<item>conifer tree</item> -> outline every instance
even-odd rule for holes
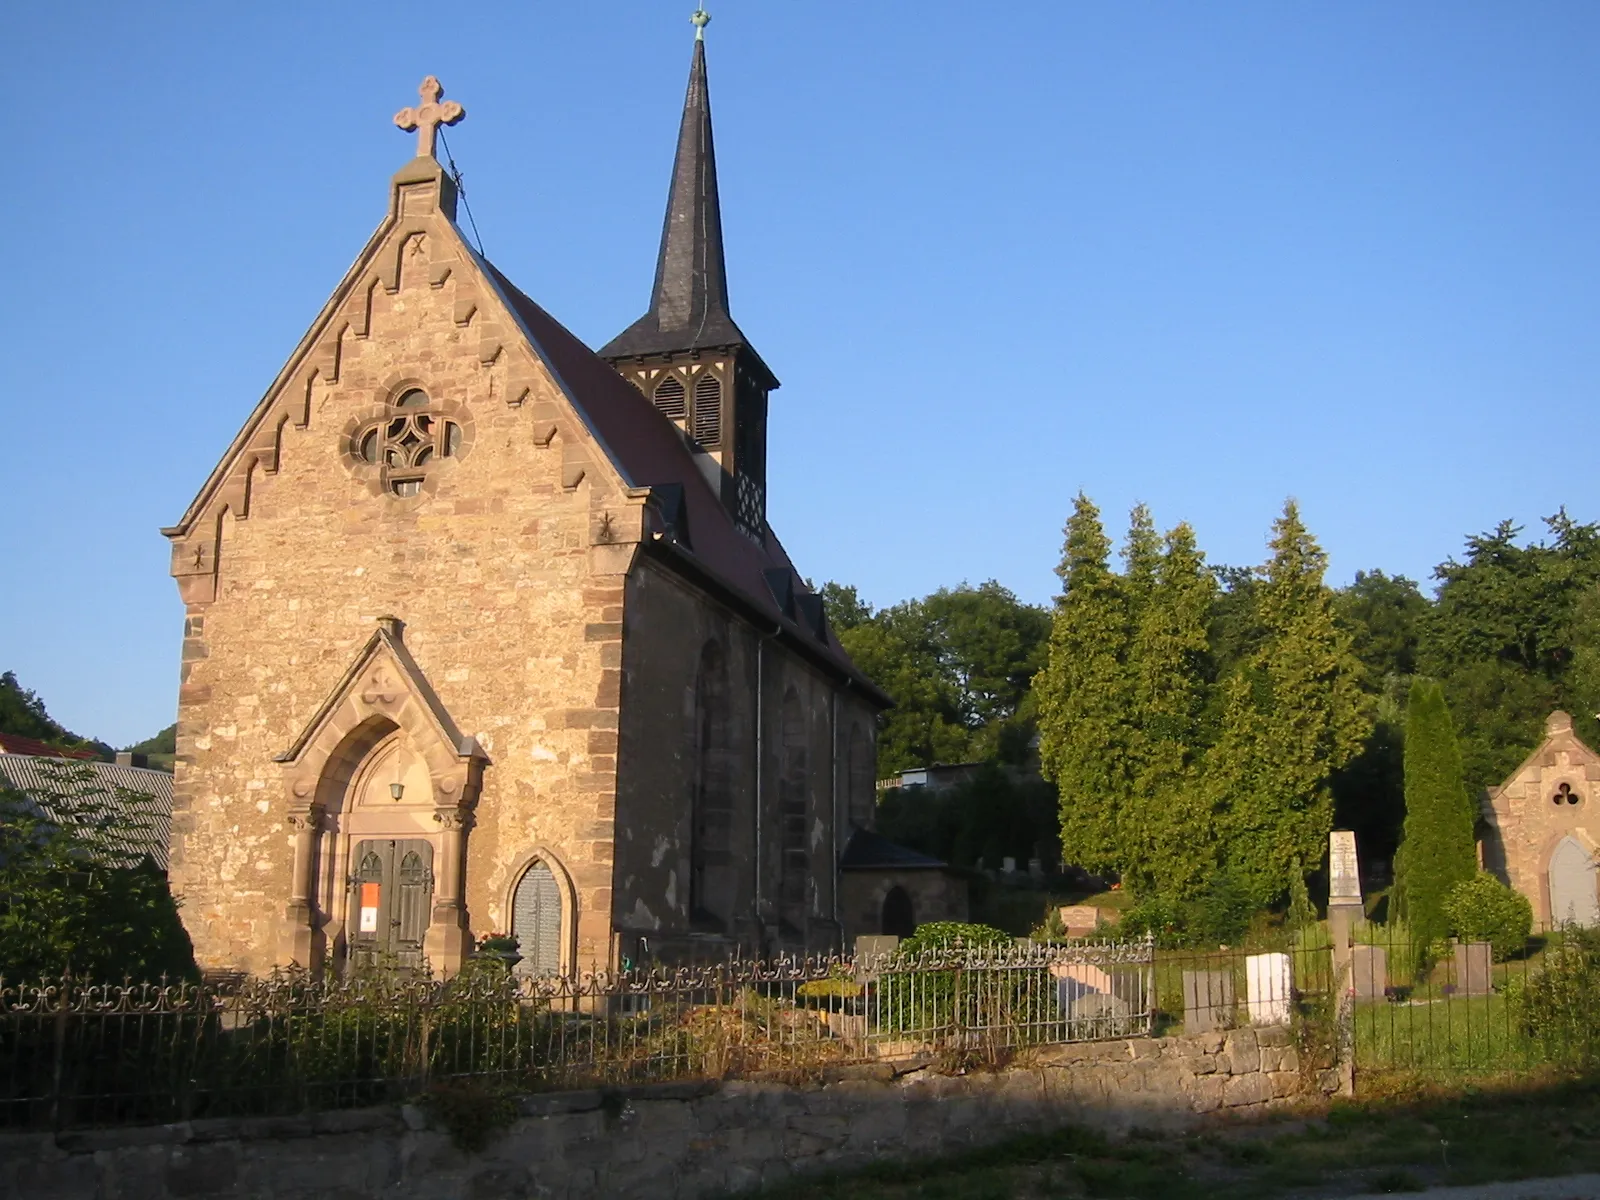
[[[1368,704],[1359,687],[1363,669],[1352,648],[1350,637],[1334,620],[1332,592],[1323,581],[1327,558],[1303,523],[1292,499],[1274,526],[1270,561],[1262,571],[1257,604],[1262,633],[1260,645],[1224,685],[1222,728],[1207,771],[1224,846],[1225,866],[1258,904],[1271,903],[1288,887],[1293,860],[1321,863],[1332,824],[1331,776],[1359,752],[1372,726]]]
[[[1408,701],[1404,756],[1406,811],[1398,860],[1403,883],[1405,912],[1412,937],[1424,948],[1449,933],[1444,901],[1452,885],[1473,878],[1477,872],[1474,812],[1463,782],[1462,758],[1451,714],[1439,683],[1413,680]]]
[[[1041,763],[1046,777],[1056,782],[1060,796],[1063,858],[1094,872],[1122,867],[1118,844],[1118,819],[1129,793],[1127,757],[1130,691],[1125,666],[1128,640],[1126,606],[1121,582],[1109,567],[1110,546],[1095,505],[1080,492],[1065,531],[1065,548],[1058,572],[1064,583],[1054,611],[1047,665],[1036,678]]]
[[[1154,571],[1154,585],[1135,625],[1130,660],[1135,724],[1133,799],[1123,841],[1128,864],[1125,869],[1137,886],[1173,899],[1188,898],[1205,886],[1215,867],[1215,842],[1200,783],[1199,765],[1204,747],[1203,718],[1207,700],[1209,664],[1207,625],[1217,586],[1197,547],[1193,530],[1184,522],[1169,532]]]
[[[1162,556],[1162,540],[1155,527],[1148,505],[1138,502],[1131,511],[1129,529],[1121,555],[1124,566],[1122,582],[1126,603],[1126,612],[1131,628],[1136,628],[1159,585],[1159,574]]]

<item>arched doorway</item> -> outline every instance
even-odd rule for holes
[[[885,896],[882,907],[881,928],[883,934],[903,938],[911,936],[915,931],[917,923],[911,898],[902,886],[894,885]]]
[[[427,764],[404,731],[386,717],[368,719],[341,743],[317,783],[322,806],[314,903],[323,920],[326,949],[344,968],[359,971],[386,969],[414,971],[431,965],[426,942],[432,920],[441,837],[436,816],[438,800]]]
[[[512,910],[512,935],[518,940],[521,957],[515,968],[516,974],[537,977],[556,975],[561,972],[562,897],[559,883],[549,865],[536,860],[525,870],[514,891]]]
[[[382,968],[415,971],[424,964],[424,943],[430,919],[433,887],[433,847],[428,840],[409,838],[405,839],[364,839],[356,843],[350,886],[349,908],[353,919],[347,935],[350,967],[358,971]]]
[[[1563,838],[1552,853],[1548,870],[1552,925],[1572,924],[1589,927],[1600,924],[1600,901],[1597,897],[1595,867],[1592,857],[1575,838],[1568,836]]]

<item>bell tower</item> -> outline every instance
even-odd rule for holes
[[[740,530],[759,542],[766,537],[766,423],[768,396],[780,383],[730,317],[707,78],[704,32],[711,16],[701,8],[693,16],[696,36],[649,311],[598,351],[690,440]]]

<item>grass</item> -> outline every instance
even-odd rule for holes
[[[1499,1071],[1528,1068],[1544,1058],[1535,1044],[1519,1029],[1504,995],[1460,996],[1401,1004],[1378,1002],[1358,1004],[1355,1011],[1356,1062],[1367,1069]]]
[[[1219,1124],[1186,1136],[1139,1132],[1118,1140],[1080,1127],[1021,1139],[944,1160],[880,1164],[862,1173],[793,1183],[763,1194],[784,1200],[941,1198],[945,1200],[1050,1197],[1145,1197],[1175,1200],[1223,1195],[1249,1200],[1283,1196],[1328,1197],[1367,1191],[1415,1191],[1430,1185],[1481,1183],[1600,1169],[1600,1085],[1558,1080],[1442,1090],[1420,1086],[1412,1075],[1386,1078],[1382,1094],[1356,1103],[1338,1103],[1315,1115],[1251,1125]]]

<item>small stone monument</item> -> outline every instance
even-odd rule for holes
[[[1234,1019],[1234,980],[1232,972],[1227,970],[1184,970],[1182,974],[1184,994],[1184,1021],[1186,1033],[1196,1033],[1231,1027]]]
[[[1094,935],[1100,923],[1100,910],[1093,906],[1083,905],[1064,905],[1059,908],[1059,918],[1069,937],[1086,937]]]
[[[1347,973],[1351,967],[1351,946],[1354,924],[1364,916],[1355,834],[1349,830],[1333,830],[1329,836],[1329,882],[1328,925],[1332,950],[1333,968],[1337,988],[1343,993],[1351,986]]]
[[[866,961],[874,961],[894,953],[897,949],[901,938],[893,935],[863,935],[857,937],[855,943],[855,957],[859,963]]]
[[[1292,971],[1290,955],[1280,952],[1246,956],[1247,1004],[1250,1023],[1260,1025],[1281,1025],[1289,1023],[1291,1016],[1292,990]]]
[[[1472,995],[1489,994],[1492,990],[1492,961],[1491,944],[1486,942],[1458,943],[1454,946],[1454,968],[1456,989],[1459,994]]]
[[[1363,902],[1355,834],[1349,830],[1335,830],[1329,834],[1329,915],[1331,923],[1337,916],[1347,916],[1352,923],[1363,915]]]
[[[1353,987],[1355,998],[1362,1000],[1383,999],[1388,986],[1386,949],[1380,946],[1357,944],[1351,949]]]

